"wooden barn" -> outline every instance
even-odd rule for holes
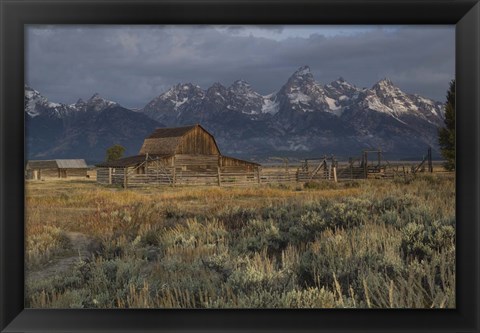
[[[26,179],[38,180],[50,178],[66,178],[81,177],[85,178],[87,175],[87,165],[83,159],[57,159],[53,160],[28,160],[26,167]]]
[[[212,134],[198,125],[174,128],[162,128],[158,129],[145,139],[138,155],[104,163],[97,165],[97,182],[104,184],[119,184],[125,187],[147,184],[194,185],[244,185],[260,182],[260,168],[259,164],[222,155]]]

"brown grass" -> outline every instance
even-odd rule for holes
[[[305,188],[298,184],[261,186],[241,188],[205,187],[154,187],[124,190],[119,188],[99,186],[92,181],[59,181],[26,182],[26,227],[27,307],[101,307],[182,307],[385,307],[396,308],[455,307],[455,250],[454,246],[455,198],[454,177],[448,174],[418,176],[408,184],[390,180],[372,180],[356,182]],[[27,273],[40,271],[45,264],[54,265],[56,257],[69,253],[71,247],[65,239],[65,232],[79,232],[98,243],[93,261],[80,263],[70,271],[41,281],[29,281]]]

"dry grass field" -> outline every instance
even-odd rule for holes
[[[34,181],[26,183],[26,307],[37,308],[448,308],[455,307],[455,187],[453,174],[420,174],[415,179],[363,180],[337,183],[275,184],[239,188],[207,187],[167,187],[127,189],[97,185],[93,180]]]

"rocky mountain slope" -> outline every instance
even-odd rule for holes
[[[33,89],[25,87],[25,107],[27,130],[27,149],[29,158],[80,157],[99,161],[104,158],[105,149],[115,143],[125,145],[128,154],[136,154],[145,136],[157,127],[166,126],[170,127],[199,123],[214,134],[223,153],[245,158],[261,160],[270,156],[308,157],[332,153],[340,157],[357,156],[364,149],[383,149],[389,159],[406,158],[421,158],[429,145],[438,157],[437,129],[443,125],[443,104],[414,94],[405,93],[388,79],[384,79],[374,84],[372,88],[359,88],[341,78],[324,86],[315,80],[308,66],[303,66],[296,71],[279,90],[267,95],[258,94],[245,80],[239,80],[227,87],[217,82],[205,90],[191,83],[178,84],[153,99],[141,109],[134,112],[125,108],[114,102],[105,100],[96,94],[86,102],[81,100],[71,105],[50,102]]]
[[[50,102],[38,92],[29,87],[25,87],[25,115],[26,137],[26,154],[28,159],[70,158],[85,158],[88,162],[92,163],[104,160],[107,148],[115,144],[120,144],[125,147],[127,155],[137,154],[144,138],[157,128],[164,126],[142,114],[124,108],[118,104],[102,98],[97,94],[93,95],[87,102],[80,100],[74,104],[68,105]]]
[[[359,154],[362,149],[380,148],[388,152],[392,158],[415,157],[421,158],[429,145],[438,151],[437,138],[437,128],[443,124],[443,104],[420,96],[403,92],[388,79],[384,79],[378,82],[370,89],[358,88],[341,78],[324,86],[315,80],[308,66],[303,66],[296,71],[278,91],[264,96],[254,91],[246,81],[236,81],[229,87],[216,83],[206,90],[191,84],[178,84],[149,102],[141,112],[169,126],[175,126],[199,122],[215,134],[223,151],[247,157],[254,155],[262,156],[269,155],[305,156],[332,153],[345,156]]]

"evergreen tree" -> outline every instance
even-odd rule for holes
[[[116,144],[115,145],[107,149],[106,154],[106,160],[107,162],[116,160],[121,159],[125,151],[125,149],[123,146]]]
[[[455,80],[452,80],[447,94],[447,101],[445,105],[445,127],[439,129],[439,143],[441,150],[442,155],[445,160],[444,167],[447,170],[451,171],[455,170]]]

